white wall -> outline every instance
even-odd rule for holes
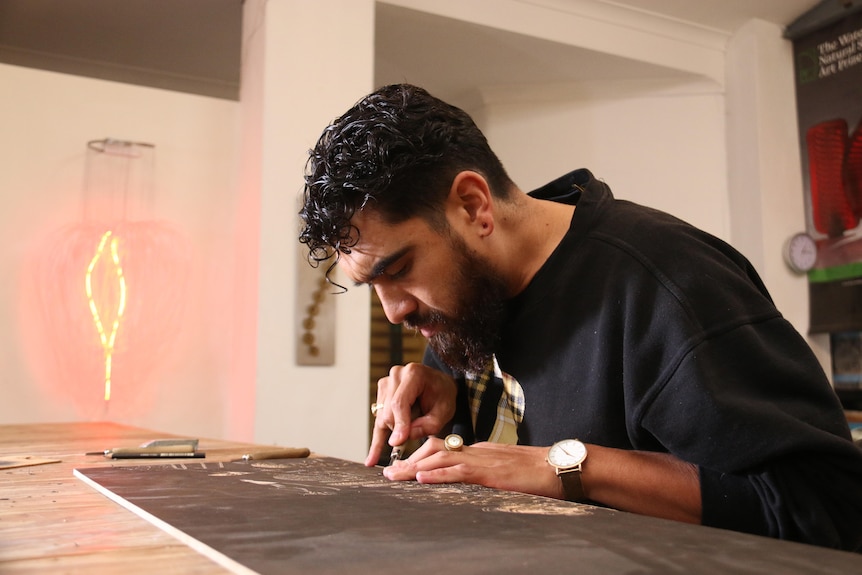
[[[18,281],[0,284],[0,375],[4,400],[0,401],[0,423],[107,419],[173,433],[239,439],[285,445],[303,445],[331,455],[362,460],[367,450],[368,291],[358,289],[337,298],[336,366],[305,368],[295,366],[293,321],[296,269],[307,264],[297,260],[298,202],[306,153],[330,119],[373,88],[373,0],[334,0],[313,3],[281,1],[246,4],[243,103],[239,103],[0,64],[0,155],[4,164],[0,174],[0,271],[5,278],[19,278],[44,235],[81,217],[87,141],[107,137],[156,144],[154,217],[169,221],[188,236],[194,254],[188,304],[174,354],[146,384],[146,401],[127,406],[87,399],[82,409],[55,389],[57,381],[41,383],[38,362],[47,358],[37,343],[22,341]],[[307,46],[317,43],[317,31],[324,25],[344,42],[308,55]],[[119,391],[124,381],[116,379],[113,386]]]
[[[782,37],[782,30],[770,23],[754,20],[745,24],[727,44],[727,147],[729,159],[729,176],[728,195],[731,207],[731,242],[748,256],[764,280],[778,308],[800,333],[806,336],[809,326],[808,283],[806,275],[794,274],[784,262],[781,252],[788,237],[805,229],[805,213],[798,133],[791,43]],[[831,379],[831,363],[828,335],[815,335],[806,337]]]
[[[151,384],[152,406],[84,415],[56,392],[45,392],[21,334],[20,285],[13,280],[0,283],[0,423],[106,418],[175,433],[304,446],[331,455],[361,460],[367,445],[368,293],[357,289],[337,298],[336,364],[331,367],[297,367],[294,362],[293,311],[298,260],[296,210],[306,152],[329,121],[373,87],[373,0],[246,2],[243,103],[227,101],[0,65],[0,273],[6,279],[20,276],[40,239],[79,214],[86,141],[106,137],[149,142],[157,145],[155,212],[185,231],[194,249],[193,294],[174,355]],[[751,256],[784,313],[804,332],[808,313],[803,280],[785,272],[778,247],[788,233],[803,227],[789,47],[776,27],[762,23],[747,25],[727,46],[726,80],[719,78],[714,37],[686,57],[670,33],[636,34],[632,45],[625,43],[632,21],[615,27],[608,21],[594,42],[606,42],[623,55],[651,52],[650,62],[683,69],[686,78],[641,80],[565,87],[567,97],[527,94],[505,99],[491,87],[485,91],[485,107],[474,111],[514,179],[526,190],[575,167],[587,167],[610,184],[616,195],[666,210],[734,243]],[[502,27],[535,29],[526,12],[514,16],[483,11],[470,17],[492,19]],[[319,43],[319,21],[341,44]],[[433,4],[433,8],[451,12],[466,9],[460,2]],[[569,26],[551,30],[563,40]]]
[[[352,289],[346,293],[328,297],[328,305],[336,304],[335,365],[324,367],[305,367],[296,365],[294,322],[297,270],[308,268],[297,247],[299,198],[303,184],[302,175],[308,152],[328,123],[372,89],[374,49],[374,0],[286,0],[265,3],[257,20],[264,23],[263,65],[260,73],[262,150],[260,231],[261,235],[255,426],[255,438],[258,442],[306,446],[319,453],[361,461],[367,452],[370,303],[368,290]],[[326,38],[338,38],[338,44],[321,40],[321,30],[326,30]]]
[[[524,190],[533,189],[573,169],[586,167],[610,186],[616,196],[667,211],[724,239],[728,239],[728,220],[723,95],[717,85],[696,81],[682,85],[678,80],[672,83],[656,81],[614,82],[592,87],[569,99],[536,100],[511,104],[490,102],[486,111],[488,136],[515,181]]]
[[[224,280],[232,276],[232,212],[237,104],[227,101],[0,64],[0,260],[0,380],[0,423],[107,419],[181,433],[221,435],[222,425],[224,374],[229,355],[224,335],[231,328],[211,311],[231,306],[230,293],[224,290]],[[22,275],[32,262],[40,243],[59,227],[80,222],[82,206],[87,142],[107,137],[151,143],[156,145],[153,217],[171,222],[188,237],[192,250],[190,289],[198,293],[188,304],[173,353],[146,384],[146,400],[136,405],[113,404],[106,410],[92,408],[100,403],[86,401],[83,407],[63,396],[59,381],[41,381],[37,364],[51,361],[52,350],[22,336],[33,319],[22,305]],[[123,382],[116,380],[117,397]]]

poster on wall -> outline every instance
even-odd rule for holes
[[[853,348],[862,352],[859,335],[862,330],[862,11],[849,12],[797,35],[789,34],[793,41],[799,133],[806,209],[806,232],[816,243],[816,264],[808,271],[810,308],[810,332],[829,333],[833,349],[842,351],[841,361],[833,363],[833,379],[837,388],[852,389],[862,388],[862,369],[859,361],[853,359]]]

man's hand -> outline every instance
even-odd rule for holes
[[[702,507],[698,471],[695,465],[682,461],[669,454],[615,449],[589,444],[582,475],[582,483],[587,499],[621,510],[697,524],[701,522]],[[421,483],[466,483],[562,499],[564,495],[561,481],[546,460],[548,448],[490,443],[479,443],[464,447],[459,451],[446,451],[442,439],[430,438],[408,458],[384,469],[383,474],[390,480],[415,480]]]
[[[387,442],[392,446],[401,445],[409,439],[418,439],[439,433],[454,417],[457,391],[455,382],[450,376],[432,368],[418,363],[410,363],[403,366],[393,366],[388,376],[380,379],[378,383],[377,404],[382,406],[376,414],[369,453],[364,464],[370,466],[376,465]],[[421,414],[414,420],[411,413],[414,404],[418,405]]]
[[[463,447],[461,451],[446,451],[440,438],[430,438],[408,458],[384,469],[383,474],[391,480],[415,480],[421,483],[471,483],[501,489],[556,498],[563,498],[562,486],[553,469],[545,460],[549,448],[511,445],[483,442]]]

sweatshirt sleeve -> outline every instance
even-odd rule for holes
[[[768,466],[736,474],[728,474],[700,467],[700,473],[703,507],[703,524],[723,528],[852,551],[862,551],[862,527],[858,518],[862,515],[862,500],[860,496],[859,469],[847,469],[848,459],[814,453],[808,453],[772,462]]]
[[[843,410],[805,342],[781,316],[772,319],[743,324],[693,343],[658,393],[648,401],[640,423],[651,437],[676,456],[699,466],[704,525],[862,552],[862,450],[852,442]]]

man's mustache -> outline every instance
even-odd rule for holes
[[[404,320],[403,324],[405,328],[410,329],[417,332],[425,327],[440,326],[444,326],[448,324],[447,319],[439,312],[433,311],[423,315],[415,313],[408,315]]]

